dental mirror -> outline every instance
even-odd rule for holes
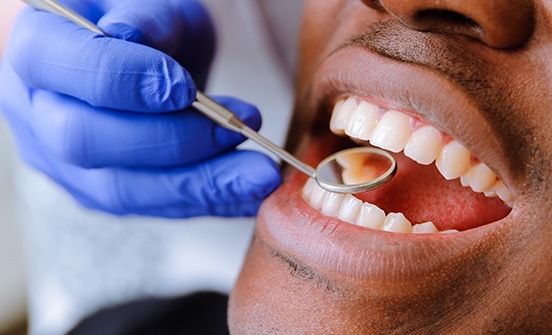
[[[316,180],[319,185],[326,190],[338,193],[349,193],[353,194],[372,190],[383,185],[393,178],[397,170],[396,162],[389,152],[373,147],[358,147],[337,152],[323,160],[318,166],[316,170]]]
[[[195,100],[192,105],[199,111],[223,127],[240,133],[276,155],[283,160],[315,180],[323,188],[329,191],[339,193],[359,193],[375,189],[383,185],[393,178],[397,170],[396,160],[387,152],[378,148],[368,147],[362,147],[349,149],[335,153],[321,162],[316,170],[293,156],[246,125],[232,112],[208,97],[201,92],[197,91]],[[54,0],[22,0],[37,9],[60,15],[98,34],[107,35],[91,22]]]

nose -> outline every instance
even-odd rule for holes
[[[378,0],[362,0],[366,5],[385,10],[399,19],[405,25],[415,30],[466,35],[481,41],[491,47],[496,48],[513,48],[521,46],[527,42],[533,34],[535,22],[534,5],[531,0]]]

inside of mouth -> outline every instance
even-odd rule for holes
[[[511,210],[500,198],[487,198],[484,194],[474,192],[469,188],[462,186],[459,180],[445,180],[434,164],[422,165],[415,162],[402,153],[392,154],[397,161],[398,171],[394,178],[382,187],[374,190],[353,195],[361,200],[377,206],[387,214],[392,213],[402,213],[413,224],[431,221],[439,231],[455,230],[462,231],[482,226],[499,220],[507,216]],[[308,149],[303,151],[303,159],[315,166],[326,157],[333,153],[346,148],[357,146],[351,140],[328,133],[324,134],[318,133],[312,137]]]
[[[416,163],[401,153],[394,155],[398,165],[397,175],[387,184],[375,190],[355,195],[360,200],[374,204],[388,213],[402,213],[413,223],[433,222],[440,231],[455,229],[461,231],[481,226],[504,218],[512,210],[498,198],[489,198],[480,193],[475,193],[470,189],[462,186],[459,180],[448,181],[443,178],[433,164],[425,166]]]

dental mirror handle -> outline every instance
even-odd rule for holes
[[[75,23],[96,33],[103,35],[107,35],[102,31],[94,24],[77,13],[53,0],[22,0],[26,3],[37,9],[59,15],[67,18]]]
[[[310,166],[299,160],[295,157],[255,131],[242,122],[234,113],[224,107],[208,97],[203,93],[198,91],[196,95],[196,100],[192,105],[204,114],[220,125],[226,128],[240,133],[246,137],[260,145],[291,165],[312,178],[316,178],[315,170]]]
[[[238,132],[265,148],[302,172],[313,178],[316,178],[315,170],[310,166],[302,162],[255,131],[246,125],[232,112],[211,99],[201,92],[197,90],[196,97],[196,101],[193,102],[192,106],[225,128]],[[91,22],[77,13],[53,0],[22,0],[36,9],[45,11],[62,16],[81,26],[101,35],[109,36]]]

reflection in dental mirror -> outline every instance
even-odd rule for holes
[[[340,193],[359,193],[375,189],[383,185],[392,179],[398,169],[395,161],[391,154],[383,150],[372,147],[360,147],[341,151],[327,158],[318,165],[316,172],[316,182],[323,188],[329,191]]]

